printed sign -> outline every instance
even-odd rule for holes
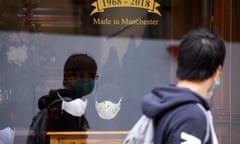
[[[148,13],[151,13],[161,16],[161,14],[158,8],[160,5],[159,3],[154,1],[155,0],[96,0],[90,5],[94,7],[95,8],[91,11],[90,16],[91,16],[97,13],[103,13],[105,9],[116,8],[125,8],[123,7],[130,8],[136,8],[143,9],[147,10]],[[157,25],[159,24],[159,20],[157,19],[145,19],[144,17],[138,18],[123,18],[125,17],[118,18],[114,17],[110,18],[109,17],[101,18],[93,17],[93,24],[110,25]]]
[[[99,13],[104,12],[105,9],[109,8],[126,7],[138,8],[145,9],[150,13],[154,13],[160,16],[161,16],[161,14],[157,8],[161,5],[153,0],[96,0],[96,1],[91,4],[91,5],[95,7],[91,13],[89,14],[92,15],[96,13]]]

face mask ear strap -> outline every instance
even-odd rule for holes
[[[123,97],[121,97],[118,103],[119,104],[121,104],[122,98]]]
[[[64,102],[64,100],[59,93],[58,91],[57,93],[58,97]],[[62,115],[63,113],[63,108],[62,110]],[[63,106],[63,103],[62,104]]]
[[[58,91],[57,94],[58,96],[63,102],[64,100],[59,93]]]

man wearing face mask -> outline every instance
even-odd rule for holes
[[[51,90],[50,89],[49,94],[41,97],[38,102],[38,106],[40,110],[49,107],[48,113],[48,131],[86,131],[89,127],[88,122],[84,115],[87,104],[87,100],[85,97],[93,91],[95,83],[97,69],[97,65],[94,59],[89,56],[85,54],[72,54],[66,61],[64,67],[63,89]],[[58,99],[61,102],[57,102],[53,104],[51,103]],[[51,105],[49,108],[50,103]]]
[[[143,113],[147,116],[154,119],[155,123],[155,131],[154,144],[218,144],[218,142],[213,125],[213,122],[208,101],[212,95],[213,91],[219,86],[220,82],[222,70],[226,52],[223,40],[215,34],[203,29],[199,29],[190,32],[184,36],[179,46],[178,61],[177,76],[179,80],[175,85],[160,85],[152,89],[150,93],[143,97],[142,106]]]

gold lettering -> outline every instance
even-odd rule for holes
[[[95,7],[90,14],[91,15],[96,14],[94,13],[104,12],[104,10],[108,8],[121,7],[125,7],[140,8],[148,10],[149,13],[154,13],[160,16],[161,16],[161,14],[158,9],[159,6],[160,8],[160,4],[159,3],[154,1],[155,0],[96,0],[96,1],[91,4],[91,5]]]
[[[103,19],[97,18],[98,19],[94,18],[93,19],[93,24],[112,24],[112,20],[111,20],[107,18]]]
[[[122,1],[121,3],[121,0],[102,0],[103,6],[106,7],[113,7],[119,5],[121,5]]]
[[[125,18],[127,19],[122,18],[121,20],[121,24],[128,25],[158,25],[159,24],[159,20],[151,20],[137,19],[132,19],[134,20],[129,19]]]

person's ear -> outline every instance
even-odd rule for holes
[[[214,74],[214,78],[216,82],[217,80],[218,79],[219,79],[222,73],[222,67],[223,66],[219,65]]]

